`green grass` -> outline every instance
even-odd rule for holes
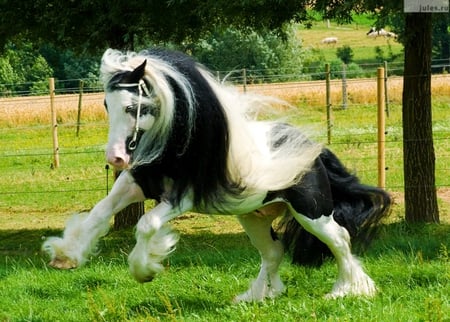
[[[54,170],[52,166],[53,162],[51,132],[49,127],[32,126],[20,129],[8,128],[1,130],[2,162],[0,166],[2,182],[0,186],[0,213],[6,211],[41,212],[66,211],[70,208],[74,210],[92,207],[98,200],[106,194],[106,174],[104,156],[104,146],[107,139],[107,122],[93,123],[83,127],[80,137],[76,137],[75,127],[60,125],[58,131],[60,168]],[[109,171],[110,183],[113,179],[111,171]]]
[[[90,208],[106,194],[107,178],[104,156],[104,146],[107,139],[107,124],[105,120],[82,127],[80,137],[75,137],[75,127],[62,124],[59,128],[60,168],[52,169],[52,150],[50,127],[33,126],[21,128],[5,128],[1,130],[0,140],[2,157],[0,167],[0,224],[5,220],[1,219],[12,213],[16,215],[34,213],[53,213],[66,214]],[[376,106],[370,105],[351,105],[346,111],[337,108],[332,111],[332,143],[330,147],[350,169],[356,171],[363,181],[369,184],[377,184]],[[391,104],[389,117],[386,121],[387,134],[386,139],[386,165],[390,168],[387,172],[387,190],[398,192],[403,190],[402,152],[401,105]],[[450,123],[448,116],[448,99],[444,97],[435,97],[433,107],[436,159],[436,178],[438,187],[449,187],[448,162],[449,151],[448,142],[448,130]],[[326,143],[326,120],[324,107],[310,107],[305,104],[287,116],[293,122],[305,127],[319,142]],[[108,173],[108,187],[114,182],[111,169]]]
[[[237,294],[246,290],[259,268],[259,257],[234,217],[187,214],[173,221],[173,226],[182,234],[175,253],[165,263],[168,269],[149,284],[136,283],[128,272],[126,257],[134,245],[133,230],[113,231],[100,241],[99,253],[84,267],[75,270],[61,271],[48,268],[46,257],[40,250],[43,237],[60,234],[66,219],[71,213],[89,209],[106,194],[106,174],[104,156],[104,146],[107,139],[107,127],[105,118],[82,126],[80,138],[75,136],[75,128],[67,122],[59,125],[60,167],[52,170],[52,147],[50,126],[34,125],[0,128],[0,321],[300,321],[450,321],[450,208],[448,200],[440,199],[441,225],[409,225],[404,222],[402,198],[403,184],[401,157],[401,106],[392,103],[387,121],[387,189],[397,197],[391,216],[372,246],[361,258],[369,274],[375,281],[381,292],[373,298],[348,298],[327,301],[322,296],[330,291],[336,277],[336,265],[332,259],[319,268],[294,267],[286,257],[281,267],[281,276],[287,287],[286,293],[278,299],[257,303],[232,304],[231,300]],[[347,110],[333,109],[332,148],[349,168],[355,170],[365,183],[376,184],[376,107],[372,105],[351,105]],[[436,177],[438,185],[449,190],[448,98],[436,95],[433,101],[433,123],[437,161]],[[289,115],[290,120],[307,128],[318,141],[326,143],[326,124],[324,108],[299,104],[299,108]],[[340,45],[345,42],[344,31],[356,39],[361,39],[362,52],[354,55],[358,61],[371,61],[373,48],[365,37],[366,27],[351,26],[342,32],[334,25],[330,33],[339,33]],[[334,58],[336,48],[320,47],[321,54]],[[314,43],[314,37],[326,37],[314,30],[303,41]],[[109,170],[109,187],[112,181],[112,174]],[[301,30],[300,36],[310,32]]]
[[[369,64],[377,64],[381,62],[377,59],[375,48],[378,47],[382,50],[385,60],[396,63],[403,61],[403,46],[394,39],[379,37],[375,39],[365,35],[374,24],[374,20],[367,16],[355,20],[357,21],[350,25],[341,25],[331,22],[329,29],[325,21],[316,21],[309,30],[303,26],[298,28],[297,36],[302,42],[302,47],[311,49],[315,57],[322,57],[323,61],[330,62],[337,59],[336,52],[339,47],[348,46],[352,49],[354,56],[352,61],[360,65]],[[322,44],[321,40],[327,37],[338,37],[338,43],[329,45]]]
[[[236,229],[236,220],[231,217],[188,216],[175,221],[175,225],[180,231],[198,228],[197,232],[183,234],[175,254],[166,262],[168,269],[149,284],[137,284],[127,272],[126,255],[133,246],[133,235],[131,231],[112,232],[102,240],[100,254],[82,268],[69,271],[59,271],[48,268],[39,251],[41,236],[57,233],[53,230],[0,231],[2,260],[0,264],[0,293],[0,320],[23,321],[137,321],[145,320],[184,321],[344,321],[444,321],[449,318],[450,300],[450,264],[448,250],[450,243],[450,227],[446,225],[409,226],[403,223],[397,223],[385,226],[379,239],[364,257],[365,266],[380,288],[379,294],[372,299],[360,298],[347,298],[335,300],[324,300],[323,295],[330,290],[335,279],[336,269],[334,262],[329,260],[321,269],[291,266],[287,258],[282,264],[281,275],[287,287],[286,294],[275,300],[268,300],[264,303],[232,304],[231,300],[236,293],[244,291],[257,273],[260,259],[244,234]]]
[[[60,126],[61,167],[52,171],[50,155],[21,155],[35,153],[38,146],[45,153],[51,150],[49,129],[36,127],[2,130],[8,140],[2,141],[2,149],[15,156],[3,158],[0,185],[1,197],[0,206],[0,321],[139,321],[143,320],[188,321],[267,321],[340,321],[344,320],[371,321],[447,321],[450,302],[450,266],[448,251],[450,247],[449,203],[441,200],[441,225],[409,226],[403,222],[403,209],[401,197],[394,206],[390,221],[383,228],[381,236],[361,259],[380,289],[380,293],[373,299],[357,298],[326,300],[322,296],[331,289],[336,276],[335,262],[331,261],[317,269],[292,266],[287,258],[282,264],[281,275],[287,287],[286,294],[272,302],[231,305],[232,297],[245,290],[258,271],[259,257],[234,218],[223,216],[186,215],[172,222],[181,235],[176,253],[166,262],[168,270],[148,284],[137,284],[128,273],[126,258],[134,244],[133,231],[114,231],[101,240],[100,251],[84,268],[68,271],[60,271],[49,268],[40,247],[44,236],[59,235],[69,213],[90,208],[105,195],[104,145],[107,128],[98,123],[94,129],[83,128],[78,139],[72,126]],[[333,138],[331,147],[350,168],[357,170],[363,181],[372,184],[376,183],[375,106],[353,106],[346,110],[333,110]],[[401,107],[393,105],[387,123],[390,141],[387,145],[389,191],[402,194],[401,160],[398,156],[401,151]],[[438,169],[437,180],[448,185],[448,126],[450,126],[445,98],[434,98],[434,125],[436,132],[436,149]],[[324,142],[324,111],[320,108],[299,107],[290,117],[293,122],[312,128],[318,139]],[[28,193],[8,195],[7,191],[28,191]]]

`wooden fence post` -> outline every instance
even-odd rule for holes
[[[342,109],[347,109],[347,85],[346,68],[347,66],[344,62],[342,65]]]
[[[79,85],[79,98],[78,103],[77,122],[76,135],[78,138],[79,134],[81,119],[81,115],[82,99],[84,83],[83,80],[80,80]]]
[[[331,101],[330,80],[330,64],[326,63],[325,66],[326,87],[326,103],[327,123],[327,143],[331,145],[331,129],[332,125],[331,118]]]
[[[386,182],[385,150],[385,102],[384,95],[385,97],[384,87],[384,68],[379,67],[377,71],[377,102],[378,110],[377,108],[378,138],[378,187],[385,188]]]
[[[105,165],[106,177],[106,197],[109,193],[109,171],[110,167],[109,164],[107,164]]]
[[[57,119],[57,115],[55,106],[54,102],[55,92],[55,83],[54,78],[49,78],[49,84],[50,100],[51,116],[52,128],[53,150],[53,162],[52,167],[54,168],[58,168],[60,163],[59,160],[59,152],[58,135],[57,126],[58,128]]]
[[[389,117],[389,109],[388,92],[388,88],[387,84],[388,76],[388,68],[387,61],[384,61],[384,86],[385,104],[385,109],[387,117]]]

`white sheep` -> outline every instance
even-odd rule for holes
[[[327,37],[323,39],[322,39],[321,43],[324,44],[336,44],[338,42],[338,38],[336,37]]]

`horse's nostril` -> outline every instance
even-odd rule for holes
[[[111,165],[115,167],[115,168],[122,169],[125,167],[126,163],[124,159],[119,157],[112,157],[114,158],[109,158],[108,161]]]

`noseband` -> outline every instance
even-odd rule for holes
[[[128,88],[129,87],[137,87],[138,89],[138,102],[136,114],[136,120],[133,134],[132,138],[129,142],[128,144],[128,148],[131,152],[135,150],[137,146],[138,134],[140,130],[139,126],[139,122],[141,110],[142,100],[143,93],[150,97],[150,93],[144,81],[145,80],[140,79],[138,83],[128,83],[130,84],[124,83],[118,84],[118,87]]]

